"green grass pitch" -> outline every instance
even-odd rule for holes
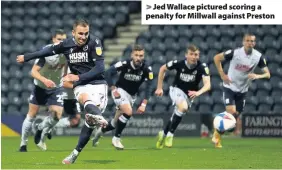
[[[173,148],[165,148],[161,150],[155,149],[156,138],[152,137],[124,137],[122,141],[126,149],[122,151],[118,151],[111,146],[111,137],[105,137],[101,139],[100,144],[97,148],[92,148],[90,141],[87,146],[80,155],[75,164],[69,165],[62,165],[61,160],[70,153],[76,145],[78,137],[55,137],[51,141],[47,141],[48,151],[42,152],[33,144],[33,138],[29,138],[28,153],[21,153],[17,151],[19,147],[19,137],[2,137],[2,158],[1,163],[3,169],[83,169],[173,169],[217,169],[221,168],[230,169],[247,169],[251,168],[258,169],[277,169],[282,167],[282,139],[275,138],[271,139],[247,138],[227,138],[223,140],[223,149],[215,149],[209,139],[193,138],[181,138],[175,137]]]

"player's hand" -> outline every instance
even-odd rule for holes
[[[79,79],[78,75],[71,74],[67,74],[67,75],[63,77],[63,81],[72,82],[78,81]]]
[[[72,89],[73,87],[73,83],[71,82],[64,81],[63,84],[64,89],[65,88],[69,88]]]
[[[163,89],[158,89],[155,91],[155,95],[158,96],[163,96]]]
[[[47,88],[51,88],[56,87],[56,85],[53,81],[48,79],[44,79],[43,84],[44,82],[44,84]]]
[[[253,73],[249,73],[251,74],[248,74],[248,78],[251,80],[253,80],[258,79],[258,75]]]
[[[232,82],[230,78],[229,79],[228,75],[224,74],[221,76],[221,78],[224,82],[226,84],[230,84]]]
[[[121,97],[117,89],[113,89],[112,92],[112,93],[116,100],[117,99]]]
[[[141,114],[145,112],[146,106],[146,105],[142,103],[138,108],[137,111],[138,114]]]
[[[24,63],[24,55],[18,55],[16,61],[19,63]]]
[[[188,95],[191,99],[195,99],[196,97],[200,96],[200,93],[196,91],[188,91]]]

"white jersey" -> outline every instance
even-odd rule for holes
[[[258,66],[262,68],[266,67],[266,62],[265,58],[263,58],[261,53],[254,49],[253,49],[251,54],[247,55],[243,47],[237,49],[233,50],[229,50],[224,53],[224,56],[226,60],[230,60],[230,65],[228,71],[228,76],[231,80],[231,84],[225,84],[223,81],[223,86],[230,89],[235,92],[240,92],[242,93],[247,92],[251,82],[251,80],[247,78],[249,73],[253,73],[256,67]]]
[[[43,58],[42,58],[35,60],[35,64],[41,67],[41,68],[39,71],[40,74],[46,78],[53,81],[56,85],[57,86],[53,88],[62,87],[61,80],[62,75],[63,77],[65,62],[66,64],[65,56],[62,54],[58,54],[56,55],[50,56]],[[52,89],[52,88],[48,88],[40,81],[36,79],[34,79],[34,84],[42,88],[47,89]]]

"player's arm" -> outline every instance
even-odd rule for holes
[[[110,67],[105,73],[105,78],[108,84],[111,89],[112,90],[116,89],[116,87],[113,80],[113,77],[117,75],[118,71],[114,65]]]
[[[209,69],[205,63],[203,63],[201,67],[201,71],[202,75],[203,86],[200,90],[196,91],[188,91],[189,98],[190,96],[192,99],[201,95],[206,92],[210,90],[211,88],[210,78]]]
[[[116,98],[120,97],[120,94],[117,92],[115,84],[113,80],[114,78],[118,73],[120,71],[124,68],[127,63],[127,61],[120,61],[116,63],[109,68],[105,73],[105,78],[108,84],[108,85],[111,89],[113,93],[113,94]]]
[[[146,106],[151,95],[153,90],[153,76],[154,78],[153,74],[152,69],[151,67],[148,67],[147,72],[147,78],[146,76],[145,80],[147,84],[145,91],[145,97],[142,101],[142,102],[137,110],[137,113],[143,113],[145,111],[146,107]]]
[[[17,56],[17,62],[21,63],[30,61],[31,60],[38,58],[44,58],[48,56],[50,56],[56,54],[60,54],[62,52],[63,46],[63,42],[60,43],[55,45],[56,44],[49,46],[48,46],[38,51],[31,53],[29,53],[22,55]]]
[[[258,67],[260,67],[262,69],[263,73],[264,74],[257,74],[251,73],[247,76],[252,80],[257,79],[261,79],[265,78],[270,79],[271,75],[270,74],[269,68],[268,70],[266,59],[264,57],[260,57],[259,64],[258,62]]]
[[[215,62],[216,67],[221,78],[225,83],[229,84],[231,81],[225,73],[224,73],[222,65],[222,61],[227,60],[231,60],[233,56],[234,52],[233,50],[228,50],[228,51],[220,53],[216,55],[215,54],[214,60],[214,64]]]
[[[203,83],[203,87],[198,91],[199,95],[200,95],[210,90],[211,89],[210,76],[204,76],[202,77]]]
[[[69,81],[63,81],[63,87],[66,88],[71,88],[72,90],[73,86],[73,83]],[[66,76],[69,72],[70,74],[69,66],[68,68],[68,63],[66,62],[64,66],[64,69],[63,76]]]
[[[52,81],[41,75],[39,71],[40,71],[40,69],[44,66],[45,62],[45,58],[40,58],[42,59],[37,59],[35,62],[35,63],[32,68],[31,72],[31,76],[36,79],[40,81],[44,84],[45,84],[46,87],[50,88],[55,86],[55,83]]]
[[[162,96],[163,94],[163,82],[165,74],[166,71],[169,70],[176,69],[176,66],[178,61],[176,60],[172,60],[170,61],[166,64],[165,64],[162,66],[161,67],[159,71],[158,77],[157,90],[156,89],[155,93],[157,96]]]

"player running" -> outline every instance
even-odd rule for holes
[[[118,62],[112,66],[107,70],[106,75],[108,83],[112,91],[112,96],[117,108],[114,119],[112,119],[110,123],[108,123],[107,127],[98,129],[93,139],[93,146],[96,146],[101,135],[116,128],[114,137],[112,139],[112,144],[116,149],[120,150],[124,149],[120,139],[122,132],[133,113],[132,107],[135,101],[137,92],[139,91],[139,88],[143,82],[147,81],[147,86],[144,99],[137,109],[137,113],[142,113],[146,110],[146,105],[148,101],[152,91],[152,87],[151,86],[153,78],[153,73],[151,67],[146,64],[144,57],[145,51],[143,47],[139,45],[135,45],[132,50],[131,59],[126,60]],[[113,82],[113,77],[119,72],[119,77],[116,83]]]
[[[163,83],[165,72],[168,70],[176,70],[176,74],[173,85],[170,88],[169,94],[175,108],[172,116],[163,130],[159,132],[158,136],[158,140],[156,144],[156,148],[162,149],[164,145],[167,147],[172,147],[174,133],[178,126],[181,121],[183,115],[188,111],[191,106],[194,99],[204,93],[211,89],[210,80],[209,70],[206,64],[199,61],[199,57],[200,53],[199,49],[194,45],[190,45],[187,49],[185,57],[187,59],[181,60],[174,60],[170,61],[166,64],[161,67],[159,72],[157,89],[154,93],[158,96],[163,96]],[[198,86],[201,80],[203,80],[203,86],[200,90]]]
[[[65,61],[65,57],[60,54],[50,54],[48,57],[48,55],[44,58],[37,59],[32,67],[31,74],[34,79],[34,88],[30,96],[29,101],[29,110],[25,119],[22,125],[22,130],[20,147],[19,152],[27,152],[28,135],[30,131],[36,115],[38,111],[40,106],[48,106],[50,116],[46,117],[40,125],[39,123],[38,129],[41,131],[47,132],[58,122],[61,117],[63,109],[63,103],[62,96],[63,90],[60,84],[60,80],[64,72]],[[66,34],[63,30],[58,29],[54,33],[52,37],[52,41],[54,44],[58,43],[66,38]],[[40,149],[45,150],[47,149],[46,145],[42,136],[42,140],[35,143]],[[52,46],[52,44],[45,46],[43,50]]]
[[[236,120],[241,112],[242,112],[245,105],[246,94],[250,85],[252,80],[266,78],[270,79],[270,73],[268,68],[266,64],[266,60],[258,50],[254,49],[256,37],[252,34],[246,33],[243,38],[243,47],[232,50],[228,50],[222,53],[217,54],[214,58],[214,62],[217,68],[218,72],[220,76],[223,81],[223,93],[224,103],[226,108],[226,112],[233,114]],[[221,141],[221,134],[215,129],[212,140],[215,144],[215,148],[222,148]],[[230,61],[230,63],[227,76],[224,72],[221,63],[224,59],[226,61]],[[261,68],[264,73],[262,74],[255,74],[254,71],[257,66]]]

